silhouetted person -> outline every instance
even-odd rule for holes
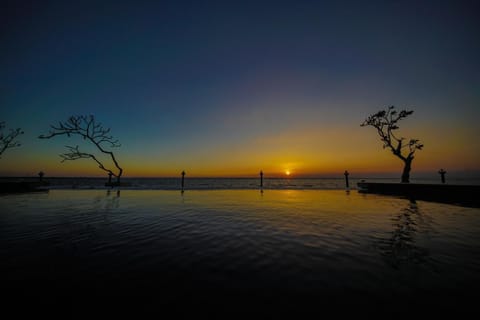
[[[442,183],[445,183],[445,176],[446,172],[443,168],[438,172],[441,176],[441,179]]]
[[[43,180],[44,173],[45,172],[41,171],[38,173],[39,177],[39,181],[42,182]]]
[[[108,184],[111,185],[111,181],[112,177],[113,174],[110,172],[108,173],[109,179],[108,180]]]
[[[348,175],[349,177],[349,173],[346,169],[344,173],[345,177],[346,188],[349,189],[349,180]]]

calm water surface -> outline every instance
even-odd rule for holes
[[[4,289],[12,293],[12,301],[42,301],[42,306],[68,305],[72,310],[112,303],[119,309],[126,301],[150,307],[199,305],[206,308],[226,305],[238,309],[239,304],[278,310],[309,306],[343,304],[366,308],[390,307],[401,305],[435,305],[444,300],[454,306],[465,302],[480,283],[480,209],[417,201],[413,203],[405,199],[337,190],[268,190],[262,193],[256,190],[187,191],[182,195],[179,191],[145,190],[52,190],[47,193],[0,196],[0,233],[1,279]]]

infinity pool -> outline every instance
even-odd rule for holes
[[[0,196],[0,230],[1,282],[8,295],[7,304],[26,305],[40,301],[42,308],[68,307],[72,313],[93,306],[97,307],[114,306],[118,311],[127,306],[140,306],[142,310],[161,310],[174,307],[180,313],[194,306],[207,310],[247,310],[254,307],[264,311],[302,310],[336,306],[351,306],[376,309],[403,306],[436,306],[446,301],[453,307],[465,303],[480,283],[480,209],[424,202],[411,202],[404,199],[336,190],[268,190],[262,193],[256,190],[189,191],[182,194],[178,191],[114,190],[53,190],[45,193]]]

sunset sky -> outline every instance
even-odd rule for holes
[[[7,128],[21,127],[26,133],[18,138],[23,146],[5,151],[0,160],[0,176],[33,175],[42,170],[49,176],[104,176],[93,161],[85,160],[59,163],[65,145],[85,145],[85,141],[64,137],[47,140],[36,139],[40,134],[47,133],[50,124],[66,120],[70,115],[94,114],[123,145],[115,152],[126,176],[177,176],[183,169],[191,176],[255,176],[261,170],[270,176],[283,175],[288,169],[292,176],[341,176],[346,168],[354,175],[400,175],[402,163],[383,147],[373,127],[359,127],[367,116],[389,105],[415,110],[414,114],[401,123],[400,135],[420,139],[426,147],[414,159],[412,174],[435,174],[442,167],[452,174],[480,173],[480,77],[479,4],[474,1],[258,1],[3,1],[0,10],[0,121],[5,121]]]

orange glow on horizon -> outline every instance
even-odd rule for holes
[[[269,135],[260,135],[233,143],[211,145],[206,142],[199,147],[183,148],[179,151],[175,148],[152,148],[153,151],[131,150],[127,144],[115,152],[123,171],[123,177],[178,177],[184,169],[187,177],[257,177],[261,169],[265,178],[308,177],[336,177],[343,178],[343,174],[347,169],[353,177],[384,176],[399,177],[404,164],[388,150],[384,149],[375,132],[361,127],[336,125],[319,128],[305,125]],[[418,151],[412,166],[412,176],[422,173],[436,176],[439,169],[444,168],[449,172],[480,172],[480,147],[477,141],[470,140],[474,133],[471,129],[458,127],[452,124],[445,124],[438,128],[429,126],[404,128],[409,136],[418,137],[426,144],[424,150]],[[0,176],[36,176],[42,170],[46,176],[74,176],[107,177],[106,172],[100,170],[95,162],[88,159],[62,162],[58,154],[64,151],[63,146],[53,147],[45,149],[38,147],[34,143],[26,144],[2,154],[0,161]],[[114,167],[107,156],[104,164],[110,168]],[[447,136],[445,132],[452,133]]]

